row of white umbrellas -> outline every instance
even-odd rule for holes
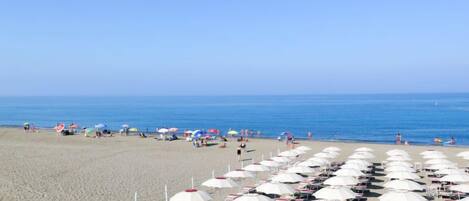
[[[388,156],[384,168],[386,178],[391,179],[383,185],[387,190],[387,192],[378,198],[381,201],[392,201],[396,200],[409,201],[425,201],[428,200],[421,195],[412,191],[421,191],[425,188],[423,186],[416,182],[421,179],[419,175],[416,174],[417,170],[415,169],[413,164],[411,163],[412,159],[409,154],[405,151],[400,149],[395,149],[385,152]]]
[[[233,179],[239,179],[254,178],[256,172],[268,172],[272,170],[286,165],[300,155],[312,149],[303,145],[298,148],[282,152],[281,152],[276,156],[258,163],[253,163],[245,167],[228,172],[222,177],[214,177],[202,183],[202,186],[218,189],[225,188],[231,188],[239,186]],[[281,195],[291,195],[296,191],[290,186],[283,183],[293,183],[302,181],[305,179],[296,173],[306,174],[314,172],[314,169],[304,166],[294,166],[287,169],[287,172],[274,176],[271,182],[265,183],[256,187],[256,191],[261,193]],[[176,194],[170,198],[170,201],[207,201],[212,199],[206,192],[193,189],[190,189]],[[235,201],[270,201],[271,199],[265,196],[257,194],[247,194],[235,199]]]

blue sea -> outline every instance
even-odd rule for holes
[[[0,97],[0,126],[22,125],[26,120],[40,127],[52,127],[58,122],[74,122],[82,126],[90,127],[98,123],[103,123],[116,130],[124,123],[145,130],[152,131],[159,127],[176,127],[182,129],[200,129],[217,128],[223,131],[230,129],[245,129],[260,130],[263,137],[277,137],[281,132],[289,131],[299,138],[306,137],[308,131],[313,132],[313,139],[334,140],[367,141],[381,143],[392,143],[397,132],[403,134],[403,139],[415,144],[430,144],[435,136],[439,136],[446,140],[454,136],[459,144],[469,145],[469,94],[382,94],[378,95],[302,95],[280,96],[182,96],[160,97]]]

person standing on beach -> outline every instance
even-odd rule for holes
[[[239,162],[241,160],[241,156],[242,150],[241,152],[241,147],[238,147],[237,150],[237,158]]]
[[[396,136],[396,144],[401,144],[401,134],[398,132]]]
[[[312,134],[313,136],[312,132],[308,132],[307,135],[309,140],[312,140]]]

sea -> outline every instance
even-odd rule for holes
[[[117,97],[14,97],[0,97],[0,125],[5,127],[12,126],[20,126],[27,121],[38,127],[51,128],[59,122],[69,123],[73,122],[83,127],[92,127],[100,122],[117,131],[124,123],[149,133],[160,127],[176,127],[181,130],[188,129],[192,130],[214,128],[219,129],[224,133],[230,129],[238,130],[247,129],[260,133],[260,137],[276,138],[283,132],[290,132],[297,138],[306,138],[308,132],[312,132],[313,140],[336,141],[353,141],[383,143],[394,143],[395,136],[398,132],[411,144],[432,144],[434,137],[440,137],[446,142],[451,136],[456,139],[458,145],[469,145],[469,94],[389,94],[331,95],[288,95],[256,96],[189,96]]]

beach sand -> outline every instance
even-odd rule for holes
[[[58,136],[52,132],[42,131],[38,133],[24,133],[21,129],[9,128],[0,128],[0,201],[19,200],[50,201],[77,200],[98,201],[128,201],[133,200],[134,193],[138,192],[139,201],[155,201],[164,200],[164,184],[168,186],[169,197],[180,191],[191,187],[191,177],[194,177],[196,187],[213,193],[215,200],[221,200],[219,195],[225,195],[228,191],[217,192],[200,186],[202,182],[210,178],[214,169],[216,177],[227,173],[227,167],[230,163],[232,169],[239,168],[240,164],[236,157],[236,148],[239,144],[233,138],[226,149],[213,146],[194,149],[189,142],[181,140],[171,142],[133,136],[124,137],[120,136],[110,137],[105,137],[98,139],[81,136]],[[459,152],[468,149],[458,147],[412,146],[332,142],[300,141],[300,145],[305,145],[314,149],[301,157],[306,159],[328,146],[339,146],[342,150],[338,160],[343,160],[352,153],[355,148],[366,146],[374,149],[377,157],[372,161],[380,162],[386,158],[385,152],[391,149],[400,148],[408,151],[415,162],[424,162],[418,154],[422,151],[430,149],[442,150],[451,160],[465,166],[467,162],[454,156]],[[256,161],[260,161],[263,153],[266,158],[270,157],[270,152],[276,153],[278,148],[282,151],[287,148],[283,142],[266,139],[251,139],[247,145],[247,149],[253,151],[245,154],[244,158],[252,158]],[[384,189],[372,189],[373,195],[377,196],[383,193]],[[382,186],[382,181],[373,184]],[[377,200],[375,196],[368,200]],[[383,176],[377,180],[385,180]]]

